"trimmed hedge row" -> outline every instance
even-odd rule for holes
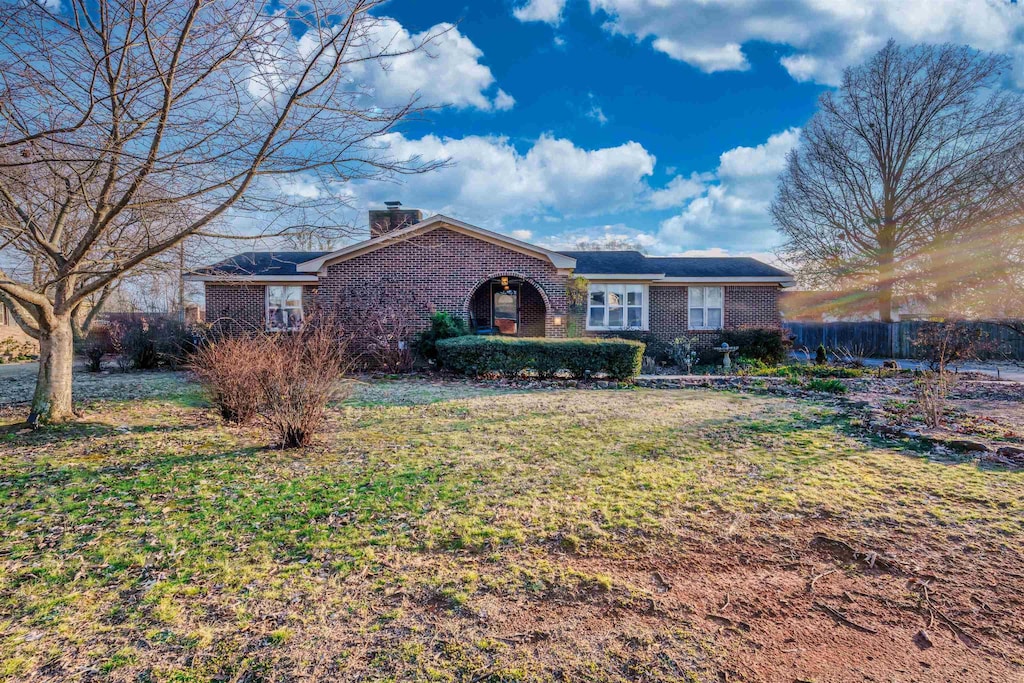
[[[549,377],[564,371],[579,379],[603,373],[616,380],[628,380],[636,377],[641,372],[641,363],[645,347],[643,343],[631,340],[599,338],[568,339],[526,338],[491,336],[465,336],[437,341],[437,348],[441,366],[451,372],[475,376],[498,374],[512,378],[532,369],[541,377]]]

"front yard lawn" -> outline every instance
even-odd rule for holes
[[[331,413],[329,431],[313,449],[289,452],[273,450],[260,430],[223,427],[192,385],[175,375],[152,375],[156,388],[123,402],[106,395],[88,404],[81,424],[33,432],[0,432],[0,680],[257,681],[269,680],[660,681],[1020,680],[1024,667],[1024,473],[926,457],[860,436],[834,408],[790,399],[708,391],[616,390],[511,391],[422,381],[391,381],[364,386]]]

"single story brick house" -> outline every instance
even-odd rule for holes
[[[423,220],[421,213],[391,201],[386,210],[370,211],[370,238],[331,252],[248,252],[196,270],[188,277],[205,285],[206,321],[225,330],[292,328],[315,307],[331,310],[345,319],[357,320],[361,312],[372,306],[401,306],[411,331],[425,329],[434,311],[445,311],[465,319],[475,332],[542,337],[613,334],[627,330],[645,331],[665,342],[683,334],[699,334],[710,346],[722,328],[780,327],[779,290],[794,284],[791,274],[748,257],[649,257],[635,251],[554,251],[438,214]]]

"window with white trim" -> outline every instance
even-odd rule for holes
[[[714,330],[723,328],[723,313],[724,287],[704,287],[690,286],[688,290],[688,328],[694,330]]]
[[[638,284],[589,284],[588,291],[587,330],[610,330],[647,329],[648,317],[647,286]]]
[[[274,286],[266,286],[266,317],[268,330],[275,331],[296,329],[300,326],[303,319],[302,296],[302,286]]]

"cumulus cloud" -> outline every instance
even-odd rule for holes
[[[666,186],[651,193],[649,200],[651,207],[657,209],[663,209],[681,206],[687,201],[702,194],[706,188],[706,183],[714,178],[714,174],[706,173],[701,174],[694,172],[689,177],[678,175],[673,177]]]
[[[486,94],[496,82],[491,70],[481,62],[484,53],[454,25],[445,23],[438,24],[420,33],[411,33],[398,22],[389,18],[374,18],[359,50],[368,54],[385,50],[392,54],[410,50],[426,41],[426,48],[379,61],[370,61],[355,65],[351,71],[353,80],[364,84],[375,100],[383,105],[401,104],[417,93],[425,103],[486,110],[505,110],[513,107],[514,99],[502,90],[498,89],[493,97]]]
[[[383,141],[389,154],[397,158],[450,159],[452,165],[430,173],[407,178],[400,194],[406,204],[427,207],[485,225],[498,226],[508,217],[540,217],[553,214],[564,216],[598,215],[631,206],[648,192],[646,178],[652,174],[657,159],[640,144],[632,141],[616,146],[589,150],[577,146],[570,140],[543,135],[522,153],[507,137],[469,136],[462,138],[448,138],[429,135],[414,140],[397,133],[386,135]],[[359,187],[360,197],[369,202],[384,201],[396,193],[394,187],[367,183]]]
[[[786,3],[773,0],[722,0],[716,3],[699,0],[590,0],[591,11],[604,15],[607,30],[642,40],[650,38],[655,49],[707,72],[750,68],[741,46],[749,41],[763,41],[790,46],[795,51],[779,60],[794,79],[836,85],[844,67],[864,60],[892,37],[903,43],[964,43],[983,50],[1013,53],[1024,68],[1024,6],[1003,0],[861,0],[795,0]]]
[[[489,68],[481,62],[484,53],[452,24],[440,23],[420,33],[411,33],[398,22],[389,18],[367,17],[350,48],[352,57],[366,59],[348,64],[347,73],[355,94],[380,107],[402,106],[414,97],[419,97],[421,104],[503,111],[514,107],[515,99],[501,88],[495,88],[496,79]],[[306,61],[317,51],[332,29],[308,30],[296,39],[285,16],[275,16],[252,49],[253,65],[247,80],[247,90],[258,101],[271,105],[285,95],[295,82]],[[335,54],[329,50],[322,55],[319,64],[327,68]]]
[[[797,145],[800,132],[796,127],[771,135],[765,143],[752,147],[737,147],[720,154],[718,167],[712,179],[706,181],[703,191],[688,201],[680,213],[662,222],[658,234],[660,241],[673,250],[704,249],[704,245],[726,243],[745,244],[748,248],[763,249],[775,243],[777,236],[770,221],[769,210],[778,174],[784,169],[787,153]]]
[[[563,11],[567,0],[528,0],[525,4],[515,7],[513,13],[516,18],[523,22],[529,22],[534,21],[557,25],[561,23]]]

